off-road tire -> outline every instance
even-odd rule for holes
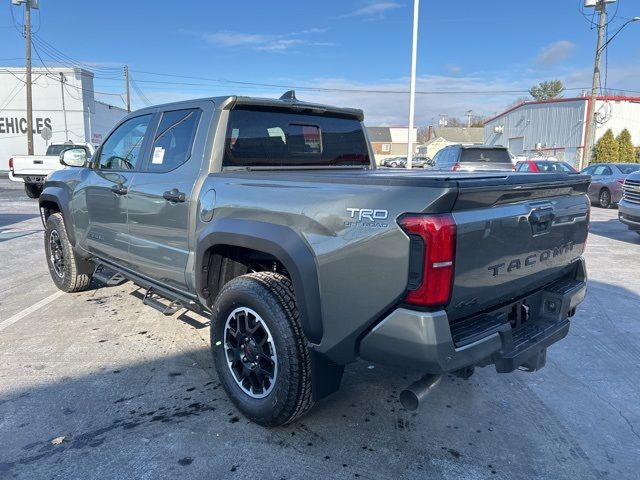
[[[29,198],[35,199],[39,198],[43,188],[42,187],[41,185],[29,183],[25,183],[24,186],[25,192]]]
[[[602,208],[607,209],[611,207],[612,203],[612,199],[610,191],[606,188],[604,188],[599,192],[598,199],[598,205]]]
[[[277,426],[289,423],[309,410],[313,405],[312,392],[311,361],[304,334],[300,325],[297,307],[291,281],[281,274],[270,272],[259,272],[238,277],[225,284],[212,306],[211,331],[211,347],[219,379],[228,395],[239,410],[252,421],[264,426]],[[277,371],[272,391],[262,398],[254,398],[241,389],[236,380],[227,361],[224,335],[225,325],[231,313],[242,307],[255,311],[270,331],[277,356]]]
[[[88,289],[91,282],[92,275],[78,273],[80,264],[87,261],[77,257],[68,238],[62,215],[59,213],[53,213],[47,218],[44,239],[46,257],[51,277],[56,286],[61,290],[68,293],[82,291]],[[61,268],[62,276],[57,273],[52,259],[50,238],[54,232],[58,236],[64,260],[63,267]]]

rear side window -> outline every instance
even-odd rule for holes
[[[640,165],[617,165],[617,167],[621,172],[623,174],[627,175],[636,171],[640,170]]]
[[[319,166],[369,166],[370,162],[367,144],[361,124],[357,119],[280,111],[239,108],[230,112],[223,162],[223,166],[269,166],[274,167]]]
[[[523,172],[527,172],[530,171],[530,167],[528,163],[526,162],[522,162],[524,163],[520,163],[517,167],[517,171]]]
[[[464,148],[461,153],[459,162],[494,163],[502,163],[511,164],[511,160],[508,151],[505,149],[472,148],[471,148]]]
[[[448,163],[448,158],[451,151],[451,149],[445,148],[443,149],[438,151],[435,156],[434,160],[436,164],[436,166],[439,166],[444,165]]]
[[[163,112],[154,140],[151,155],[151,160],[148,165],[147,170],[151,171],[164,172],[172,170],[183,164],[190,158],[192,147],[200,116],[200,109],[187,109]]]

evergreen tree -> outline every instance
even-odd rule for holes
[[[630,132],[625,128],[616,138],[617,144],[618,142],[619,156],[618,161],[622,163],[633,163],[637,161],[632,141]]]
[[[592,163],[600,163],[619,162],[619,152],[618,143],[615,138],[611,129],[608,129],[602,137],[596,142],[594,152]]]
[[[532,97],[536,100],[543,100],[557,98],[562,97],[565,90],[563,83],[559,80],[553,80],[551,81],[543,81],[536,85],[532,86],[529,92]]]

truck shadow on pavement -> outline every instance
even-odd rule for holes
[[[640,235],[630,230],[616,218],[615,219],[601,220],[591,220],[589,228],[589,235],[595,235],[633,244],[640,245]]]
[[[347,368],[341,390],[317,405],[309,414],[288,426],[267,430],[247,420],[231,405],[218,381],[207,344],[199,339],[185,347],[179,334],[162,332],[157,318],[141,331],[138,321],[124,320],[113,330],[119,314],[104,315],[91,322],[77,324],[72,332],[77,341],[59,351],[53,343],[25,358],[7,355],[0,374],[0,477],[49,478],[53,476],[72,478],[146,478],[178,476],[220,478],[263,476],[270,478],[542,478],[595,478],[609,475],[628,479],[640,441],[633,429],[640,421],[638,403],[609,398],[608,391],[617,389],[637,398],[640,367],[626,360],[640,356],[640,328],[632,322],[631,313],[640,307],[640,299],[633,291],[592,281],[586,303],[575,318],[568,338],[550,349],[548,367],[533,374],[497,375],[492,368],[479,369],[468,381],[447,375],[419,411],[410,413],[398,403],[399,392],[420,374],[359,362]],[[94,298],[100,308],[111,311],[117,304],[90,292],[73,296],[71,304]],[[602,319],[602,302],[615,297],[616,304],[608,319]],[[615,318],[614,332],[606,337],[601,336],[602,324]],[[598,426],[586,436],[582,419],[594,417]],[[134,287],[130,284],[105,291],[128,294]],[[136,362],[123,360],[123,348],[135,352]],[[593,350],[612,352],[594,363]],[[12,377],[33,387],[12,388]],[[611,378],[609,370],[625,368],[620,378]],[[594,384],[593,379],[607,377],[607,384]],[[72,368],[77,362],[86,362],[84,369]],[[582,413],[578,418],[570,413],[577,407]],[[10,343],[0,343],[2,349],[11,349]],[[618,439],[620,444],[610,445],[610,438]],[[74,374],[79,369],[90,373]]]
[[[4,228],[14,224],[18,223],[35,218],[37,218],[40,216],[37,214],[13,213],[0,213],[0,228]]]

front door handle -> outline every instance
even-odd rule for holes
[[[185,202],[186,198],[186,197],[185,193],[178,191],[179,190],[175,188],[169,191],[165,191],[163,195],[163,198],[170,202],[174,202],[178,203]]]
[[[121,184],[116,184],[111,187],[111,191],[115,194],[118,195],[126,195],[128,192],[128,188]]]

